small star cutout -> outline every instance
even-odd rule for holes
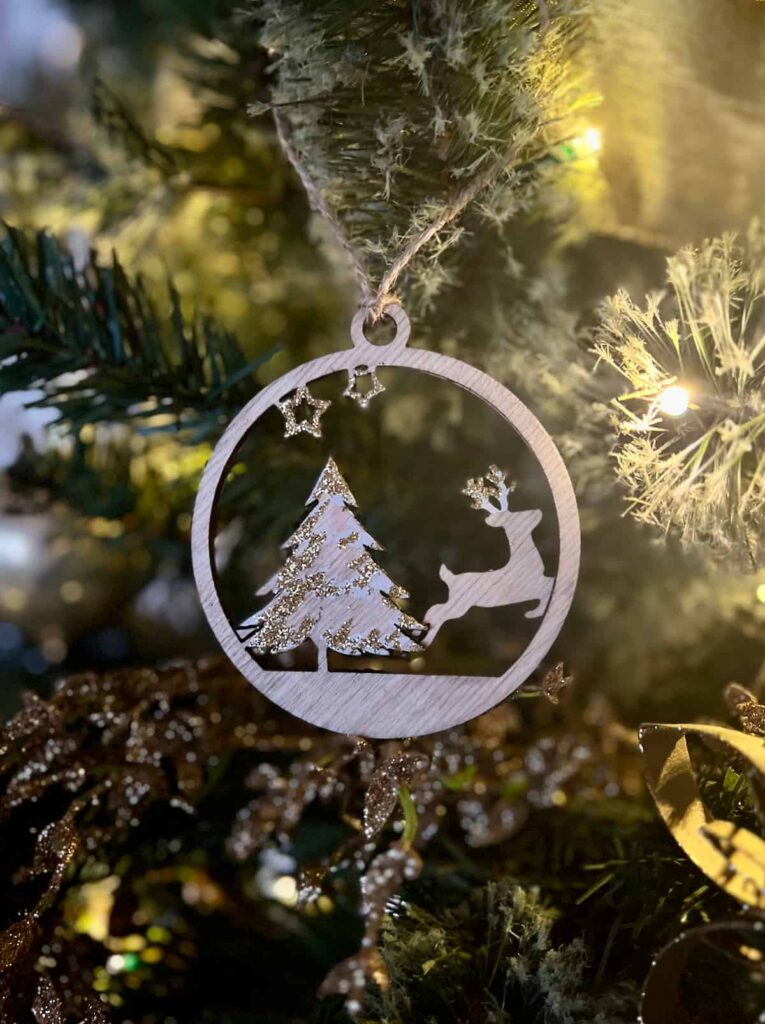
[[[301,386],[287,399],[277,404],[285,419],[285,427],[284,436],[288,438],[302,432],[306,432],[317,438],[323,436],[319,418],[331,406],[331,401],[313,398],[307,386]],[[298,420],[295,412],[304,404],[311,407],[312,411],[307,418]]]
[[[363,365],[348,371],[349,380],[342,395],[350,397],[357,402],[361,408],[367,408],[372,398],[386,390],[377,376],[375,367]],[[365,390],[359,390],[357,384],[358,378],[369,378],[369,387]]]

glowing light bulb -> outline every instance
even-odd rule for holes
[[[759,602],[765,604],[765,583],[762,583],[757,586],[756,591],[756,597]]]
[[[584,132],[582,138],[583,147],[591,153],[598,153],[602,148],[602,135],[600,130],[593,126],[589,126]]]
[[[120,954],[114,954],[109,956],[106,963],[107,970],[110,974],[115,975],[122,972],[125,968],[125,958]]]
[[[297,884],[295,878],[290,876],[282,876],[274,881],[272,889],[273,897],[282,903],[288,906],[294,906],[297,901]]]
[[[659,409],[667,415],[675,417],[680,416],[688,411],[690,400],[690,395],[686,388],[679,385],[674,385],[667,388],[659,395],[658,402]]]
[[[565,161],[581,161],[587,166],[591,166],[595,157],[602,150],[602,134],[600,129],[594,126],[589,126],[579,134],[562,144],[560,148],[560,158]]]

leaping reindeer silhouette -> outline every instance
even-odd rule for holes
[[[542,518],[541,509],[514,511],[508,510],[508,497],[515,485],[506,483],[506,474],[493,464],[483,477],[469,480],[463,492],[471,499],[472,508],[487,511],[486,524],[504,529],[510,548],[509,560],[505,566],[496,570],[455,574],[442,564],[439,574],[450,590],[447,602],[432,606],[424,617],[429,629],[422,643],[429,646],[445,622],[463,616],[471,607],[490,608],[535,600],[538,604],[526,612],[526,618],[540,617],[545,611],[553,586],[554,577],[546,576],[542,560],[531,534]]]

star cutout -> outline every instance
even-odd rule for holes
[[[358,403],[361,408],[367,408],[372,398],[386,390],[376,374],[376,366],[369,366],[363,365],[348,371],[348,383],[342,395],[350,397]],[[370,385],[366,391],[360,391],[357,386],[357,382],[360,377],[368,377]]]
[[[331,406],[331,401],[313,398],[307,386],[299,386],[289,398],[279,403],[278,406],[284,417],[285,421],[284,437],[288,438],[302,432],[306,432],[317,438],[323,436],[319,418]],[[311,407],[312,411],[307,418],[298,420],[295,412],[304,404]]]

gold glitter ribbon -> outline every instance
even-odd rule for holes
[[[750,831],[731,822],[714,818],[703,803],[688,748],[687,737],[694,736],[721,744],[747,762],[753,772],[765,780],[765,739],[728,728],[711,725],[671,725],[649,724],[641,727],[639,734],[648,786],[663,820],[682,849],[707,877],[736,900],[749,907],[765,910],[765,841]]]
[[[710,953],[716,953],[719,964],[730,978],[731,963],[737,962],[742,973],[749,976],[750,985],[757,987],[761,995],[765,995],[765,989],[762,965],[765,960],[765,920],[762,915],[701,925],[683,932],[661,951],[647,977],[642,996],[640,1021],[644,1024],[700,1024],[708,1020],[710,1024],[721,1019],[715,1009],[699,1016],[698,998],[694,1007],[687,1007],[688,995],[686,974],[710,968]],[[730,1020],[742,1020],[741,1012],[744,1006],[744,993],[737,991],[727,991],[725,997],[729,1002]]]

